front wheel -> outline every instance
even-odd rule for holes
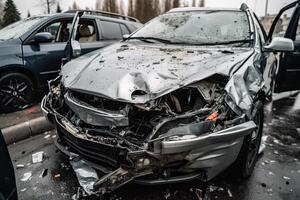
[[[233,175],[235,175],[239,178],[245,179],[251,176],[258,158],[258,154],[263,130],[263,122],[264,118],[263,105],[256,113],[254,117],[253,116],[253,121],[256,123],[257,127],[252,133],[244,138],[243,144],[240,152],[237,159],[233,165],[232,168]]]
[[[34,86],[31,80],[25,75],[21,73],[15,72],[11,72],[13,73],[5,73],[0,75],[0,112],[12,112],[24,109],[32,105],[35,97],[35,93]]]

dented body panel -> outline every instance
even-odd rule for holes
[[[209,181],[235,162],[247,137],[257,137],[256,132],[260,124],[256,123],[257,110],[261,109],[263,103],[272,89],[272,85],[270,79],[276,69],[276,61],[274,56],[261,52],[258,30],[251,18],[251,13],[248,9],[247,14],[249,18],[249,36],[247,40],[237,42],[242,43],[237,46],[229,44],[215,45],[194,45],[164,44],[165,40],[156,43],[156,38],[141,38],[131,41],[124,41],[75,59],[64,66],[61,72],[61,76],[49,83],[50,93],[42,100],[42,108],[47,115],[56,125],[59,138],[56,143],[60,150],[68,154],[74,152],[106,175],[94,183],[95,193],[113,190],[130,181],[134,181],[144,184],[158,184],[184,181],[197,177],[204,181]],[[184,17],[184,22],[188,21],[190,15]]]

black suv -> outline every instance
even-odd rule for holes
[[[65,48],[72,31],[72,22],[75,15],[75,11],[69,11],[67,12],[58,14],[32,17],[20,21],[6,27],[0,31],[0,112],[10,112],[25,108],[32,104],[37,94],[47,88],[47,81],[56,77],[59,73],[61,66],[61,61],[65,54]],[[80,19],[79,24],[76,28],[75,40],[79,41],[81,49],[81,55],[109,45],[121,39],[123,35],[129,34],[142,26],[137,19],[112,13],[93,11],[84,11],[84,15]]]

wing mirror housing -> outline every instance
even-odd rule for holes
[[[294,43],[291,39],[280,37],[274,37],[271,42],[270,44],[264,46],[264,50],[268,52],[291,52],[295,50]]]
[[[81,54],[81,47],[79,42],[75,40],[72,40],[71,43],[72,48],[72,52],[73,58],[76,58],[80,56]]]
[[[129,34],[125,34],[124,33],[123,38],[124,41],[128,39],[130,36]]]
[[[39,44],[40,43],[48,43],[52,42],[53,38],[52,34],[48,32],[39,32],[41,33],[37,33],[34,37],[32,42]]]

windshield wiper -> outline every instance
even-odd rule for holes
[[[163,39],[162,38],[150,37],[130,37],[126,39],[125,38],[125,42],[126,40],[130,40],[134,39],[139,40],[150,43],[154,43],[148,40],[151,40],[158,41],[162,43],[170,44],[174,44],[169,40]]]
[[[228,44],[243,43],[249,43],[253,41],[253,39],[246,39],[244,40],[236,40],[223,42],[209,43],[206,45],[224,45]]]

